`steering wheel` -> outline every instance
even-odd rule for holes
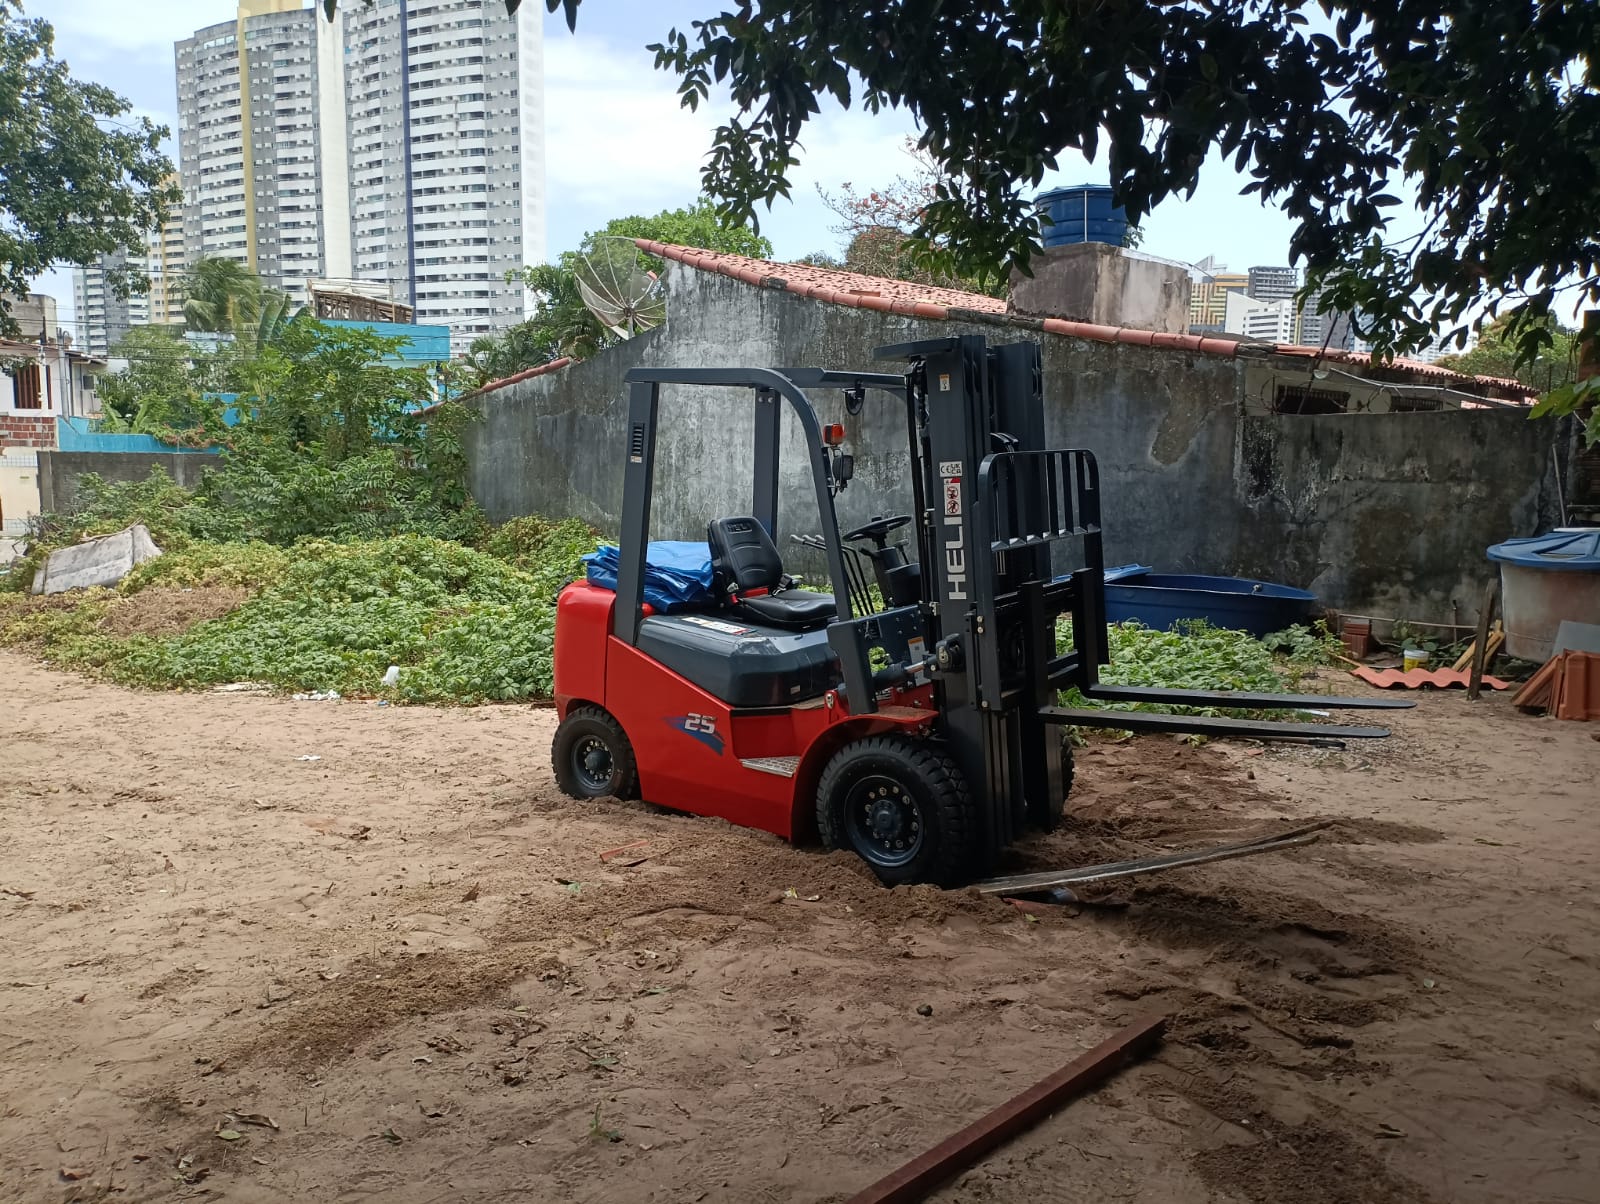
[[[851,542],[863,539],[871,539],[881,548],[886,545],[887,534],[908,524],[911,520],[911,515],[896,515],[891,517],[876,516],[869,522],[846,533],[842,537],[843,541]]]

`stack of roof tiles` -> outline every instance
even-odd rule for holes
[[[1524,710],[1551,714],[1558,718],[1573,720],[1600,720],[1600,654],[1571,650],[1567,650],[1553,657],[1521,688],[1513,700],[1514,704]]]

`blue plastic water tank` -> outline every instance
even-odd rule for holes
[[[1046,220],[1042,240],[1046,247],[1095,242],[1119,246],[1123,244],[1128,224],[1125,209],[1113,204],[1112,189],[1108,186],[1081,185],[1044,192],[1036,196],[1036,202]]]

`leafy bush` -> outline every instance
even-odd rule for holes
[[[1262,637],[1261,642],[1270,650],[1286,657],[1289,664],[1296,667],[1311,668],[1333,665],[1349,658],[1343,642],[1330,631],[1324,621],[1319,620],[1310,626],[1295,624],[1281,631],[1270,633]]]
[[[141,563],[117,586],[118,592],[130,595],[153,585],[189,588],[220,586],[242,586],[255,589],[278,582],[292,561],[291,550],[257,541],[231,544],[203,543],[188,544],[158,558]]]
[[[594,546],[593,534],[581,522],[542,523],[542,537],[521,540],[523,567],[455,543],[413,535],[363,542],[304,540],[288,550],[262,543],[225,545],[193,544],[140,566],[118,587],[125,595],[156,585],[194,588],[244,585],[260,591],[230,613],[165,639],[136,635],[122,640],[100,630],[100,622],[118,593],[105,589],[45,600],[12,595],[0,600],[0,643],[24,644],[57,663],[95,671],[114,681],[151,687],[204,686],[239,680],[265,681],[292,690],[336,690],[345,695],[386,695],[403,701],[471,703],[492,699],[547,697],[553,686],[554,595],[580,572],[579,556]],[[398,687],[386,688],[380,680],[390,663],[403,667]]]
[[[1315,630],[1298,625],[1259,640],[1245,632],[1218,628],[1200,620],[1186,620],[1171,631],[1154,630],[1134,621],[1109,626],[1110,663],[1100,669],[1100,680],[1108,684],[1182,689],[1277,692],[1298,690],[1305,676],[1318,665],[1332,663],[1333,648],[1343,648],[1320,622]],[[1196,708],[1163,704],[1112,702],[1088,699],[1074,688],[1063,695],[1067,705],[1117,711],[1286,718],[1286,713],[1232,708]],[[1071,648],[1071,622],[1063,617],[1057,624],[1057,643],[1061,652]],[[1107,729],[1115,730],[1114,718],[1108,714]],[[1287,649],[1288,656],[1275,654],[1275,649]]]
[[[181,432],[222,445],[193,491],[180,488],[156,468],[144,482],[107,483],[90,473],[81,478],[72,515],[44,515],[33,525],[27,558],[0,574],[0,589],[26,589],[41,559],[56,547],[142,521],[165,550],[196,541],[289,543],[308,537],[372,539],[409,533],[474,543],[488,535],[488,522],[466,493],[463,433],[477,414],[454,402],[428,406],[436,384],[426,369],[392,367],[387,362],[406,340],[298,319],[230,369],[239,392],[232,426],[222,424],[222,404],[211,397],[201,418]],[[180,401],[215,386],[213,363],[174,345],[165,358],[117,380],[147,409],[165,397],[168,416],[191,413]]]
[[[1100,674],[1110,684],[1191,689],[1276,691],[1284,684],[1270,650],[1260,641],[1243,632],[1216,628],[1203,621],[1180,621],[1174,631],[1156,631],[1133,621],[1110,626],[1111,663]]]
[[[580,557],[595,550],[601,537],[582,520],[570,519],[554,522],[538,516],[523,516],[509,521],[494,529],[481,545],[485,552],[509,563],[532,576],[540,590],[555,593],[572,578],[568,570],[576,564],[581,572]]]

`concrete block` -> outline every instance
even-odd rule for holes
[[[144,525],[136,524],[120,531],[52,552],[36,574],[32,589],[33,594],[54,594],[69,590],[114,585],[129,573],[137,563],[162,555]]]

